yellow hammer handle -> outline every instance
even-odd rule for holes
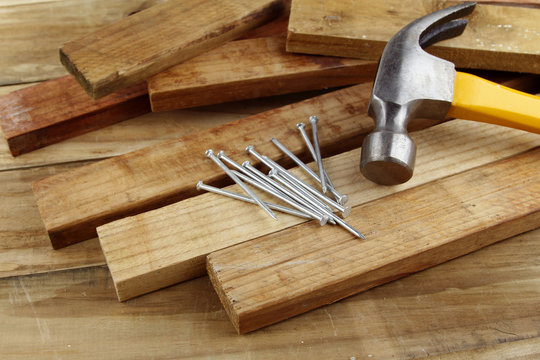
[[[467,73],[457,72],[454,84],[454,97],[448,115],[455,118],[471,120],[495,124],[540,134],[540,97],[512,89]]]

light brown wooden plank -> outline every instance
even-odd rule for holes
[[[249,204],[245,204],[213,194],[204,194],[159,209],[123,219],[98,227],[99,238],[116,288],[118,297],[121,301],[205,274],[205,258],[209,253],[294,226],[306,221],[295,217],[279,214],[277,222]],[[382,187],[362,178],[357,167],[360,156],[360,148],[325,160],[325,165],[335,185],[350,197],[348,205],[355,206],[410,188],[523,152],[540,145],[540,140],[536,135],[510,129],[465,121],[453,121],[414,133],[414,138],[419,149],[415,177],[408,183],[395,187]],[[229,190],[242,193],[238,186],[231,186]],[[318,228],[318,224],[311,222],[309,228]],[[334,229],[337,233],[343,229]]]
[[[540,286],[540,231],[536,230],[478,251],[474,253],[305,314],[246,336],[237,336],[206,276],[124,303],[117,303],[110,277],[105,267],[66,271],[0,280],[0,320],[5,330],[0,338],[0,357],[14,359],[44,358],[110,359],[147,359],[150,353],[157,358],[280,359],[297,358],[314,359],[349,358],[366,359],[410,359],[456,352],[478,349],[475,353],[493,354],[491,347],[511,347],[515,356],[534,348],[538,341]]]
[[[85,0],[83,4],[78,0],[60,0],[46,1],[24,0],[2,0],[0,4],[0,48],[4,49],[0,58],[0,85],[24,83],[51,79],[65,75],[66,71],[58,60],[58,48],[67,41],[129,16],[130,14],[140,11],[156,4],[164,2],[164,0]]]
[[[0,173],[0,278],[79,267],[83,267],[104,264],[105,261],[97,239],[92,240],[69,248],[56,251],[51,248],[46,231],[43,227],[31,188],[31,183],[38,178],[74,168],[82,164],[73,164],[44,167],[22,170],[4,171]]]
[[[61,247],[96,236],[95,227],[124,217],[176,202],[196,193],[195,183],[202,179],[210,183],[224,182],[225,177],[205,162],[204,151],[210,147],[222,149],[232,155],[242,153],[247,141],[260,147],[262,151],[277,159],[280,152],[267,142],[270,135],[281,138],[292,151],[302,152],[304,147],[300,138],[288,136],[295,133],[295,124],[313,114],[318,114],[327,125],[320,130],[321,143],[326,155],[336,151],[356,147],[364,134],[372,129],[372,121],[366,113],[371,84],[364,84],[334,92],[250,117],[176,140],[164,143],[44,179],[35,183],[34,188],[40,212],[54,247]]]
[[[280,0],[243,0],[239,1],[197,0],[171,0],[133,15],[127,18],[65,44],[60,48],[60,61],[93,98],[99,98],[126,87],[140,82],[172,66],[216,47],[279,15],[283,5]]]
[[[368,60],[378,60],[388,40],[403,27],[416,18],[453,4],[452,2],[439,0],[416,1],[384,0],[375,4],[366,1],[346,2],[332,1],[294,0],[291,9],[287,46],[287,50],[292,52],[362,58]],[[436,44],[429,48],[429,52],[453,62],[459,67],[489,69],[540,74],[540,48],[537,41],[540,30],[540,9],[486,5],[477,5],[463,34],[459,37]]]
[[[238,333],[245,333],[344,298],[362,291],[438,264],[523,232],[540,227],[540,185],[537,180],[540,169],[540,147],[522,154],[410,189],[355,208],[347,221],[357,228],[366,231],[368,240],[362,241],[326,226],[321,229],[301,225],[222,250],[208,256],[207,263],[210,278]]]
[[[92,100],[71,76],[66,76],[12,92],[0,98],[0,125],[3,135],[6,140],[12,155],[17,156],[66,139],[150,112],[150,106],[145,82],[138,84],[96,101]]]
[[[171,110],[238,100],[355,84],[374,80],[377,63],[354,59],[343,59],[334,57],[312,56],[285,53],[285,39],[281,37],[240,40],[228,43],[220,47],[161,72],[148,80],[148,90],[153,111]]]

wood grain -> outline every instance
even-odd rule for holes
[[[74,168],[81,165],[81,163],[68,164],[45,167],[38,167],[30,169],[0,172],[0,278],[65,269],[105,264],[105,261],[99,243],[96,239],[68,248],[56,251],[51,248],[47,233],[42,224],[32,191],[31,184],[38,178]]]
[[[140,82],[172,66],[216,47],[279,15],[283,5],[280,0],[223,1],[211,0],[200,1],[196,0],[172,0],[155,6],[65,44],[60,48],[60,61],[78,81],[92,98],[99,98],[126,87]]]
[[[205,258],[209,253],[304,223],[304,219],[278,214],[278,223],[249,204],[237,203],[230,199],[214,194],[204,194],[158,209],[123,219],[98,227],[99,239],[113,279],[119,300],[121,301],[205,274]],[[355,206],[476,167],[523,152],[540,145],[540,139],[534,135],[511,129],[465,121],[453,121],[414,133],[414,138],[419,150],[414,179],[398,187],[382,187],[362,178],[357,165],[360,154],[360,148],[325,159],[325,165],[335,185],[349,196],[349,206]],[[234,185],[229,190],[242,193],[241,189]],[[309,226],[312,230],[319,225],[312,221]]]
[[[355,84],[374,80],[377,63],[354,59],[342,59],[333,57],[298,55],[285,53],[285,38],[275,37],[240,40],[228,43],[220,47],[161,72],[148,80],[148,90],[153,111],[171,110],[238,100]]]
[[[388,40],[403,27],[417,18],[455,3],[439,0],[413,1],[385,0],[374,4],[362,1],[350,2],[296,0],[292,3],[287,43],[287,51],[312,54],[329,55],[360,58],[368,60],[378,60]],[[464,32],[461,36],[431,46],[428,51],[433,54],[453,62],[459,67],[523,72],[540,74],[540,50],[537,39],[540,32],[540,9],[487,5],[477,5]]]
[[[227,151],[232,156],[241,153],[247,144],[251,143],[278,160],[284,157],[267,141],[270,136],[279,137],[293,151],[300,153],[304,150],[302,140],[289,135],[296,134],[295,123],[315,113],[327,125],[320,131],[321,145],[325,155],[353,148],[359,144],[363,135],[372,129],[372,121],[366,114],[371,84],[364,84],[344,89],[229,123],[225,125],[100,162],[41,180],[33,185],[41,215],[54,247],[58,248],[96,236],[96,227],[117,219],[173,203],[196,194],[195,183],[201,179],[211,184],[223,183],[226,177],[205,161],[204,152],[210,147]]]
[[[99,28],[127,17],[132,14],[164,1],[165,0],[85,0],[83,4],[78,0],[65,0],[43,1],[29,0],[7,1],[0,1],[0,46],[3,50],[0,59],[0,85],[34,82],[55,78],[65,75],[66,71],[58,60],[58,48],[67,41],[93,31]]]
[[[536,230],[494,245],[465,256],[299,316],[245,336],[237,336],[207,277],[200,278],[124,303],[118,303],[108,271],[105,266],[12,278],[0,280],[0,319],[5,330],[0,338],[0,354],[14,360],[35,357],[94,359],[110,359],[114,358],[147,359],[150,354],[157,358],[200,358],[209,357],[221,359],[286,358],[293,357],[315,359],[345,358],[404,359],[420,358],[437,359],[449,353],[448,358],[503,359],[538,353],[538,323],[540,319],[540,267],[537,260],[540,256],[540,231]]]
[[[540,186],[538,182],[540,147],[531,151],[392,195],[355,208],[347,220],[352,225],[367,232],[368,240],[360,241],[349,234],[327,227],[320,229],[301,225],[219,251],[208,256],[207,265],[210,278],[234,326],[239,333],[249,332],[407,275],[428,268],[517,234],[537,228],[540,224]]]
[[[323,93],[326,91],[315,91],[304,93],[298,93],[261,99],[255,99],[196,108],[154,113],[150,113],[54,144],[14,158],[10,152],[6,141],[0,135],[0,171],[11,170],[69,162],[76,162],[82,160],[99,160],[123,154],[178,138],[199,131],[222,125],[235,120],[300,101]]]
[[[10,155],[6,142],[0,142],[0,225],[0,249],[0,277],[20,276],[29,274],[62,270],[106,263],[97,238],[59,250],[53,250],[39,214],[31,188],[31,183],[39,179],[74,169],[93,162],[97,159],[120,155],[127,152],[205,129],[210,128],[265,110],[299,100],[309,94],[296,94],[283,97],[261,100],[254,100],[189,110],[180,110],[172,112],[152,113],[114,125],[14,158]]]
[[[60,141],[131,118],[150,112],[150,106],[145,82],[138,84],[96,101],[92,100],[71,76],[67,75],[60,78],[48,81],[13,92],[0,98],[0,125],[3,135],[7,142],[12,155],[17,156]]]

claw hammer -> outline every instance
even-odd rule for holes
[[[414,118],[443,119],[447,116],[496,124],[540,134],[540,97],[508,88],[473,75],[456,71],[453,63],[429,54],[423,50],[433,43],[461,35],[468,21],[461,18],[473,12],[476,2],[467,2],[431,13],[412,22],[401,30],[387,43],[380,60],[367,113],[375,120],[375,128],[363,141],[360,165],[361,173],[371,181],[384,185],[393,185],[406,182],[412,177],[416,153],[416,145],[407,133],[407,123]]]

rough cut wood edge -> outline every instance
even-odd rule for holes
[[[179,1],[172,0],[142,11],[118,22],[63,45],[60,49],[60,61],[77,80],[89,95],[95,99],[99,98],[144,80],[172,66],[216,47],[239,36],[279,15],[284,5],[280,0],[269,0],[222,2],[214,0],[205,0],[202,5],[200,0]]]
[[[17,156],[75,136],[150,112],[150,107],[145,82],[135,85],[96,101],[92,100],[80,87],[71,75],[66,76],[12,92],[0,98],[0,125],[3,135],[7,142],[12,155]]]
[[[396,0],[386,0],[373,8],[369,2],[353,2],[350,9],[343,10],[342,3],[325,0],[316,4],[311,0],[296,0],[292,3],[287,40],[287,51],[301,53],[375,60],[379,59],[388,40],[403,27],[416,18],[456,3],[456,1],[436,0],[423,1],[421,5],[411,2],[410,6]],[[540,74],[540,56],[533,34],[540,32],[540,10],[509,6],[503,6],[479,4],[469,18],[469,23],[461,36],[431,46],[426,50],[432,54],[450,61],[462,68],[497,70],[505,71]]]
[[[253,98],[350,85],[373,80],[378,63],[363,60],[292,54],[285,52],[285,38],[273,37],[233,41],[211,51],[172,67],[148,79],[148,91],[153,112],[164,111]]]
[[[214,194],[203,194],[165,207],[123,219],[101,226],[97,229],[102,249],[107,261],[118,299],[122,301],[205,274],[205,256],[212,252],[288,228],[307,221],[278,213],[278,223],[249,204],[245,204]],[[325,166],[337,188],[349,195],[348,206],[356,206],[413,187],[520,153],[540,145],[540,140],[536,135],[512,129],[480,123],[456,120],[414,133],[413,137],[419,149],[414,179],[397,187],[382,187],[362,178],[356,165],[360,156],[360,148],[325,159]],[[233,192],[243,192],[235,186],[231,186]],[[248,156],[235,159],[240,162]],[[302,177],[300,169],[292,169],[299,172]]]
[[[441,263],[510,237],[540,227],[540,186],[538,182],[540,147],[523,154],[424,185],[355,208],[347,221],[359,229],[373,229],[364,242],[329,227],[314,230],[301,225],[211,254],[207,258],[207,269],[211,280],[233,324],[239,333],[246,333],[344,298],[365,290]]]

